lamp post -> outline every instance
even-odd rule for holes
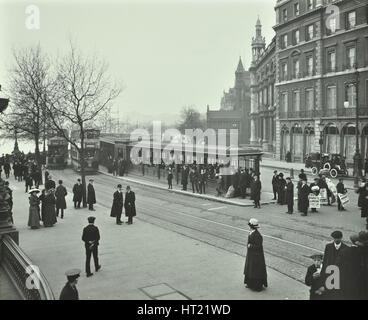
[[[321,118],[319,124],[320,136],[319,140],[320,150],[320,161],[321,161],[323,152],[324,133],[324,125],[322,120]],[[320,162],[319,163],[318,171],[320,170],[320,166],[321,162]]]

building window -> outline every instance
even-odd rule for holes
[[[293,43],[294,45],[298,44],[300,39],[299,34],[299,30],[294,30],[293,33]]]
[[[307,10],[312,10],[314,7],[314,1],[312,0],[307,0]]]
[[[295,3],[294,6],[294,15],[297,16],[299,15],[299,3]]]
[[[336,68],[336,54],[335,50],[329,50],[327,54],[327,71],[330,72],[335,72]]]
[[[285,35],[281,35],[280,39],[281,41],[281,48],[283,49],[287,47],[287,34],[283,34]]]
[[[283,22],[286,22],[287,20],[287,9],[283,9],[282,14],[283,18]]]
[[[328,86],[327,89],[326,97],[327,101],[326,100],[327,109],[336,109],[336,86]]]
[[[296,112],[300,111],[300,94],[299,90],[295,90],[294,92],[293,90],[293,110]]]
[[[348,47],[346,52],[347,54],[347,68],[350,69],[354,68],[355,67],[356,59],[356,48],[354,47]]]
[[[350,29],[356,26],[356,11],[350,11],[352,12],[348,12],[346,16],[346,29]]]
[[[307,56],[306,60],[307,74],[308,76],[312,76],[314,71],[314,61],[313,56]]]
[[[349,84],[345,89],[345,101],[349,103],[343,104],[347,107],[356,107],[356,88],[355,84]]]
[[[305,95],[306,103],[305,101],[306,109],[306,110],[310,110],[309,111],[314,109],[314,92],[313,88],[309,88],[305,90]]]
[[[288,96],[287,92],[282,92],[281,95],[281,99],[282,111],[286,113],[288,110]]]
[[[293,72],[294,78],[299,78],[299,60],[294,60],[293,63]]]
[[[335,33],[337,28],[337,22],[336,17],[331,17],[333,18],[329,18],[328,23],[328,30],[329,32],[327,33],[331,34]]]
[[[314,37],[314,25],[312,24],[306,27],[306,41],[309,41],[313,39]]]
[[[281,74],[282,80],[287,80],[288,73],[287,70],[287,63],[285,62],[281,64]]]

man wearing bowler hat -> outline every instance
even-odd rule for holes
[[[340,289],[326,289],[326,299],[331,300],[338,300],[343,299],[343,289],[344,285],[343,281],[344,277],[344,264],[347,261],[344,261],[344,256],[346,259],[346,251],[348,246],[342,242],[343,235],[342,232],[337,230],[331,233],[331,237],[333,238],[333,242],[327,244],[325,248],[322,269],[321,273],[325,283],[327,279],[331,274],[326,274],[326,268],[333,265],[339,268],[340,282]]]
[[[76,285],[80,276],[80,274],[81,270],[77,269],[70,269],[72,270],[68,270],[65,274],[67,276],[67,280],[68,280],[61,292],[59,300],[79,300],[79,296],[78,291]]]
[[[92,217],[88,217],[88,225],[84,228],[82,236],[82,240],[85,244],[86,256],[86,260],[85,269],[87,277],[93,276],[90,269],[90,263],[91,255],[93,255],[94,263],[96,272],[98,272],[101,267],[99,264],[98,255],[98,248],[100,237],[99,229],[94,225],[95,217],[90,216]]]

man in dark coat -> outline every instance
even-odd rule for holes
[[[246,186],[247,180],[246,173],[244,169],[242,169],[240,175],[239,184],[241,196],[244,200],[246,197]]]
[[[59,300],[79,300],[79,296],[78,291],[76,286],[81,272],[79,269],[71,269],[73,270],[69,270],[64,274],[67,276],[67,280],[68,280],[61,292]]]
[[[263,287],[267,287],[267,274],[265,261],[263,249],[263,239],[261,235],[258,230],[259,226],[258,222],[255,218],[250,219],[248,224],[251,230],[248,237],[247,252],[245,263],[244,272],[244,284],[249,288],[256,291],[261,291]]]
[[[307,180],[307,177],[304,171],[304,169],[301,169],[299,175],[298,176],[300,180]]]
[[[278,178],[278,173],[276,169],[274,172],[274,174],[272,178],[272,187],[274,196],[273,200],[277,200],[278,188],[278,183],[279,179]]]
[[[251,198],[254,202],[254,208],[261,208],[260,206],[261,188],[262,188],[261,183],[258,176],[256,175],[254,176],[254,180],[251,184]]]
[[[101,265],[99,264],[98,253],[98,249],[100,237],[99,229],[94,225],[95,217],[88,217],[88,225],[83,229],[82,240],[85,244],[86,256],[86,260],[85,269],[87,277],[93,276],[90,269],[90,263],[91,255],[93,255],[94,263],[96,272],[100,271]]]
[[[204,194],[206,193],[205,190],[207,182],[207,170],[205,168],[201,168],[200,170],[199,177],[199,190],[200,194]]]
[[[345,194],[347,193],[347,191],[344,185],[343,180],[342,178],[339,178],[339,181],[337,185],[336,186],[336,190],[338,194]],[[338,211],[344,211],[346,210],[343,206],[340,199],[339,195],[337,197],[338,207]]]
[[[56,203],[56,214],[57,218],[59,215],[59,210],[61,210],[61,219],[63,219],[64,215],[64,211],[66,208],[66,202],[65,198],[67,195],[67,191],[65,187],[63,185],[63,181],[61,180],[58,181],[59,184],[55,191]]]
[[[124,205],[126,218],[127,216],[128,218],[127,224],[133,224],[133,217],[136,216],[135,199],[135,193],[132,191],[131,190],[130,186],[127,186],[126,189],[125,200]]]
[[[345,285],[345,278],[346,268],[344,268],[344,254],[346,258],[346,254],[345,250],[349,247],[342,242],[343,235],[341,231],[335,231],[331,233],[331,237],[333,238],[333,242],[326,245],[324,253],[323,264],[321,273],[325,284],[329,274],[326,273],[326,268],[331,265],[339,267],[340,283],[340,289],[330,289],[326,288],[326,299],[330,300],[336,300],[344,298],[343,292]]]
[[[181,176],[181,181],[183,188],[182,190],[186,191],[187,190],[188,180],[188,169],[185,165],[182,167]]]
[[[110,216],[112,217],[116,217],[116,224],[120,225],[122,224],[121,217],[123,209],[124,202],[123,200],[123,196],[122,185],[120,184],[117,185],[117,190],[114,192],[113,197],[113,203]]]
[[[305,279],[305,284],[310,287],[310,300],[323,300],[325,291],[324,282],[323,283],[324,278],[321,275],[322,263],[323,255],[321,254],[315,254],[310,257],[315,261],[312,265],[308,267],[307,272]]]
[[[95,208],[94,210],[93,206],[96,202],[95,190],[93,184],[94,180],[92,179],[90,179],[89,182],[87,189],[87,202],[89,206],[89,210],[91,211],[95,211]]]
[[[285,188],[286,190],[285,199],[288,207],[288,211],[285,213],[291,214],[293,213],[294,199],[294,185],[292,182],[290,177],[289,177],[287,178],[286,179],[286,184]]]
[[[302,212],[301,215],[303,216],[307,216],[309,204],[309,199],[310,189],[308,185],[306,180],[302,180],[302,184],[301,184],[299,193],[300,199],[300,211]]]
[[[4,167],[4,170],[6,179],[8,179],[10,174],[10,171],[11,167],[9,161],[6,161],[3,167]]]
[[[77,179],[77,183],[73,186],[73,196],[74,208],[79,210],[80,206],[83,196],[83,186],[81,183],[81,179]]]
[[[282,177],[284,177],[283,173],[281,173],[279,174],[278,183],[278,198],[277,203],[281,205],[284,205],[285,203],[285,190],[286,182],[284,178]]]
[[[54,180],[53,180],[51,175],[49,175],[47,181],[45,183],[45,189],[48,190],[54,189],[56,188],[56,184]]]
[[[170,167],[169,166],[167,178],[168,184],[168,189],[172,189],[172,183],[173,177],[172,168]]]

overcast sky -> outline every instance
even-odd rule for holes
[[[125,89],[114,105],[115,113],[119,109],[120,119],[129,116],[130,120],[172,118],[185,105],[195,105],[201,112],[205,112],[207,103],[212,108],[218,108],[223,90],[233,86],[235,70],[240,56],[242,56],[244,67],[249,68],[251,56],[251,40],[254,35],[257,16],[259,14],[263,27],[263,33],[268,44],[274,35],[272,27],[275,23],[274,0],[197,0],[136,0],[86,1],[88,0],[36,1],[0,0],[0,83],[5,87],[7,71],[12,61],[11,49],[40,43],[43,49],[53,54],[65,51],[70,37],[77,43],[84,53],[96,52],[109,63],[110,71],[114,78],[124,83]],[[40,9],[40,30],[27,30],[25,26],[25,7],[35,3]]]

